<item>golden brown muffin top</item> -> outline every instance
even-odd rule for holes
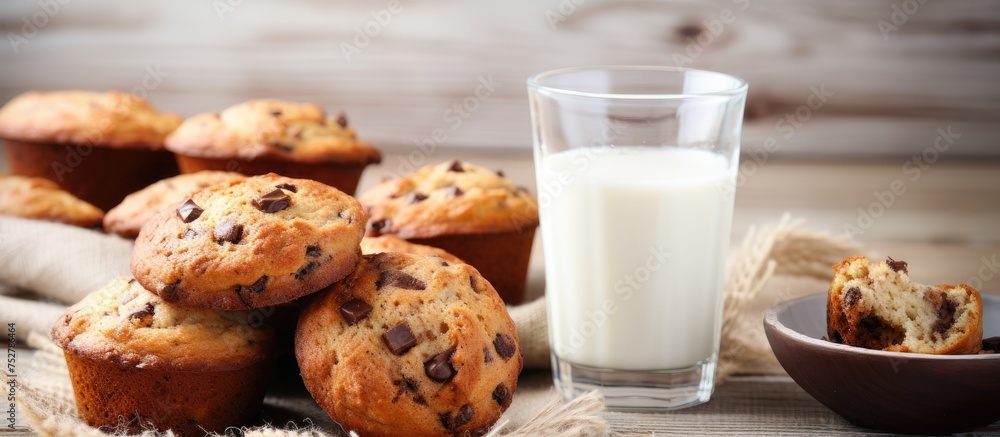
[[[426,166],[409,175],[384,181],[361,195],[359,199],[369,212],[368,235],[394,234],[402,238],[427,238],[445,235],[517,231],[538,226],[538,210],[536,201],[526,190],[517,186],[501,174],[473,164],[456,160],[431,166]]]
[[[456,256],[440,248],[419,244],[413,243],[390,234],[374,237],[364,237],[361,242],[362,254],[374,254],[388,252],[398,252],[420,254],[434,255],[439,257],[443,260],[452,263],[465,263]]]
[[[0,214],[25,218],[58,222],[88,228],[99,227],[104,215],[103,211],[63,190],[55,183],[46,179],[11,175],[0,175]]]
[[[166,303],[154,294],[144,289],[133,279],[122,277],[114,280],[107,286],[90,294],[67,310],[52,329],[52,338],[63,348],[93,359],[107,360],[137,367],[155,366],[161,368],[196,371],[238,369],[267,358],[274,341],[273,329],[266,325],[254,326],[251,311],[219,311],[199,309],[185,309]]]
[[[164,138],[180,124],[181,119],[178,115],[159,112],[145,101],[124,92],[59,91],[45,92],[32,91],[19,95],[0,108],[0,137],[11,140],[42,143],[72,143],[121,148],[127,147],[157,149],[162,148]]]
[[[252,159],[263,157],[298,162],[333,162],[347,164],[365,164],[381,162],[381,155],[378,149],[357,139],[354,129],[349,125],[344,115],[328,116],[321,106],[310,103],[296,103],[266,99],[258,99],[239,104],[226,109],[219,113],[207,113],[194,116],[185,120],[177,130],[166,139],[166,147],[173,152],[189,156],[208,158],[229,158]]]
[[[212,185],[245,179],[244,175],[232,172],[206,170],[189,174],[184,174],[161,180],[141,190],[127,196],[120,204],[108,211],[104,218],[103,223],[105,231],[117,234],[126,238],[135,238],[143,225],[151,219],[157,213],[189,198],[192,194]]]
[[[211,186],[192,195],[190,199],[156,214],[141,230],[134,247],[131,270],[138,282],[167,301],[179,306],[228,310],[265,307],[289,302],[316,291],[349,274],[360,256],[359,244],[363,236],[367,215],[356,199],[334,188],[312,180],[287,178],[272,173]]]
[[[296,335],[296,355],[306,387],[320,405],[344,428],[366,436],[481,435],[510,405],[523,364],[523,356],[515,326],[494,288],[469,264],[447,264],[435,256],[400,253],[365,255],[350,276],[317,293],[300,313]]]

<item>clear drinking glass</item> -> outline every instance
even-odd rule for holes
[[[549,331],[555,386],[568,399],[597,388],[604,393],[609,409],[676,409],[707,402],[713,390],[720,337],[724,267],[730,236],[742,123],[747,87],[746,81],[722,73],[678,68],[637,66],[610,66],[556,70],[530,77],[528,86],[533,126],[534,151],[545,265]]]

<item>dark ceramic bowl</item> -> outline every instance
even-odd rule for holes
[[[826,294],[818,294],[779,304],[765,312],[764,325],[768,340],[779,362],[797,384],[817,400],[852,423],[863,427],[902,433],[949,433],[972,430],[1000,421],[1000,354],[949,356],[879,351],[832,343],[821,339],[826,333]],[[984,316],[984,338],[1000,336],[1000,296],[983,294]]]

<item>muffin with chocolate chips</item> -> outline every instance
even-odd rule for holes
[[[7,160],[14,174],[49,179],[76,196],[104,210],[118,204],[126,195],[165,177],[176,175],[178,170],[174,157],[163,149],[164,138],[180,124],[180,116],[159,112],[145,101],[123,92],[54,91],[50,92],[30,92],[19,95],[0,108],[0,138],[4,138]]]
[[[468,264],[445,264],[436,256],[399,253],[383,253],[363,256],[354,273],[312,297],[300,316],[296,337],[296,355],[306,387],[322,408],[346,429],[356,431],[363,436],[398,436],[482,435],[510,405],[523,360],[514,325],[494,288]]]
[[[102,289],[92,293],[66,311],[52,329],[52,337],[64,352],[80,417],[91,426],[113,428],[124,422],[129,431],[136,433],[144,431],[151,425],[160,430],[170,429],[182,435],[204,435],[206,431],[222,433],[227,427],[251,424],[258,416],[277,350],[275,330],[250,311],[233,312],[185,309],[169,304],[128,278],[118,278]]]
[[[159,212],[187,199],[194,193],[211,185],[244,179],[242,174],[232,172],[214,171],[201,171],[195,173],[180,175],[162,180],[127,196],[120,204],[108,211],[103,220],[103,226],[106,232],[114,233],[126,238],[135,238],[143,225]]]
[[[87,228],[99,227],[104,214],[101,210],[63,190],[56,184],[46,179],[7,175],[0,175],[0,215],[14,216],[24,218],[57,222]]]
[[[136,240],[131,269],[139,283],[165,300],[182,307],[232,310],[263,307],[285,303],[318,290],[342,278],[352,271],[360,255],[359,244],[363,236],[367,215],[354,198],[334,188],[312,180],[296,179],[270,174],[211,186],[153,217],[142,229]]]
[[[412,174],[384,181],[362,194],[359,199],[371,215],[366,235],[373,236],[391,234],[414,243],[441,248],[475,266],[496,288],[506,303],[515,304],[523,300],[529,261],[534,234],[538,224],[538,210],[536,200],[524,189],[518,187],[499,172],[456,160],[422,168]]]
[[[249,175],[258,175],[272,172],[296,178],[312,179],[335,187],[352,195],[366,165],[381,162],[381,154],[376,148],[358,139],[345,115],[329,116],[320,105],[309,103],[301,104],[276,100],[260,99],[236,105],[217,113],[200,114],[185,120],[177,130],[166,139],[166,148],[176,153],[182,173],[190,173],[202,170],[221,170],[238,172]]]
[[[853,346],[890,351],[935,354],[975,354],[982,348],[983,320],[983,308],[980,295],[976,290],[966,284],[929,286],[910,281],[907,262],[890,259],[874,264],[863,256],[853,256],[834,266],[835,277],[829,289],[827,315],[828,338],[832,341]]]

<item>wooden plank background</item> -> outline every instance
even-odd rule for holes
[[[388,151],[405,150],[442,127],[448,138],[439,147],[528,155],[530,139],[525,80],[531,74],[559,67],[596,64],[679,64],[734,73],[751,83],[744,147],[747,152],[760,148],[766,138],[775,138],[781,147],[775,158],[829,156],[901,156],[919,153],[932,144],[938,128],[950,126],[962,136],[961,144],[943,154],[943,159],[1000,157],[1000,20],[1000,3],[984,1],[866,0],[823,1],[743,0],[685,1],[545,0],[478,1],[339,1],[299,0],[272,2],[234,0],[117,2],[109,0],[7,0],[0,3],[0,102],[26,90],[71,88],[100,89],[141,87],[149,69],[159,70],[162,81],[147,80],[149,99],[162,108],[187,115],[217,110],[252,97],[268,97],[319,102],[331,110],[346,110],[362,135]],[[792,132],[775,127],[776,121],[801,110],[815,86],[835,94]],[[445,111],[473,96],[482,79],[499,83],[487,99],[467,103],[477,107],[459,122]],[[367,29],[374,38],[354,40]]]

